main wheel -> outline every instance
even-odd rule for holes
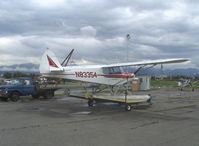
[[[125,108],[126,111],[131,111],[132,108],[131,105],[126,105]]]
[[[64,92],[65,95],[70,96],[70,89],[65,89]]]
[[[13,92],[11,96],[11,101],[16,102],[19,100],[20,96],[21,95],[17,92]]]
[[[46,99],[50,99],[53,98],[54,95],[54,91],[48,90],[50,91],[46,91],[44,95],[45,100]]]
[[[93,107],[94,102],[92,101],[94,100],[89,99],[88,101],[88,105],[89,107]]]
[[[151,98],[147,100],[147,104],[148,102],[151,106],[152,105]]]

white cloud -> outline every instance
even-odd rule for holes
[[[85,59],[81,59],[79,60],[73,60],[74,63],[78,65],[87,65],[96,64],[93,62],[89,61]]]
[[[81,32],[84,36],[93,37],[97,36],[96,35],[96,29],[94,27],[90,26],[85,26],[81,28],[80,27]]]
[[[14,54],[10,55],[4,54],[0,54],[0,65],[5,66],[15,64],[31,63],[35,64],[39,64],[40,62],[40,57],[23,57],[17,56]]]
[[[65,0],[31,0],[32,4],[36,6],[38,6],[44,8],[57,8],[55,7],[63,6],[65,4]]]
[[[1,64],[16,64],[31,62],[39,63],[40,57],[44,51],[44,48],[48,47],[54,51],[60,59],[63,59],[69,50],[73,48],[77,50],[74,53],[74,59],[84,62],[90,62],[107,63],[120,62],[124,60],[125,53],[127,45],[125,38],[126,33],[130,33],[132,37],[128,45],[130,54],[128,58],[132,61],[143,60],[147,58],[153,59],[166,58],[175,58],[179,57],[192,58],[193,64],[199,65],[198,61],[199,35],[199,23],[197,1],[178,0],[174,1],[170,0],[166,1],[160,0],[129,0],[123,1],[117,0],[109,1],[103,0],[99,1],[95,0],[84,0],[80,1],[76,0],[23,0],[19,1],[15,0],[0,1],[0,63]]]

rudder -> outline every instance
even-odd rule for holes
[[[63,68],[59,62],[57,58],[53,52],[49,50],[46,50],[41,59],[41,61],[39,69],[41,74],[43,73],[58,72],[59,72],[63,71]]]

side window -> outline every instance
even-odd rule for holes
[[[121,74],[122,72],[120,67],[110,67],[108,68],[103,68],[103,73],[106,74]]]
[[[26,85],[30,85],[30,80],[24,80],[24,84]]]
[[[109,68],[103,68],[103,73],[105,74],[109,74]]]
[[[115,67],[114,69],[114,73],[117,74],[121,74],[122,72],[120,68],[121,67]]]
[[[113,74],[114,74],[114,68],[109,68],[110,72],[108,73]]]

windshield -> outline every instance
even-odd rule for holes
[[[111,67],[107,68],[103,68],[103,73],[106,74],[121,74],[122,72],[121,68],[119,67]]]

